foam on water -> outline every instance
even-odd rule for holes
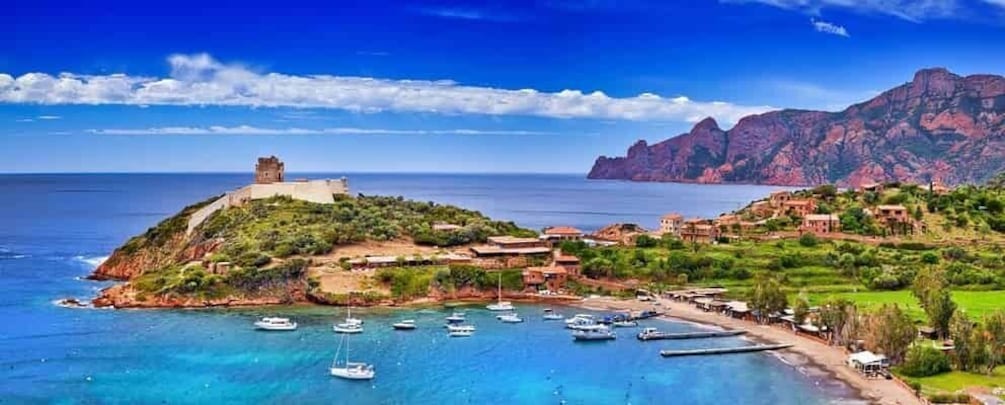
[[[109,256],[75,256],[74,259],[75,260],[86,264],[93,268],[96,268],[109,258]]]

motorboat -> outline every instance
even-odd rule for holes
[[[473,332],[476,330],[475,326],[471,325],[447,325],[447,328],[449,332],[463,332],[467,331],[469,332]]]
[[[523,319],[519,317],[516,313],[512,313],[508,314],[502,315],[498,317],[499,320],[505,323],[519,323],[523,322]]]
[[[592,318],[574,318],[570,323],[570,319],[566,321],[566,327],[570,329],[577,330],[581,330],[594,329],[600,327],[605,327],[607,326],[598,323]]]
[[[548,308],[544,309],[544,313],[542,317],[545,320],[561,320],[565,318],[560,314],[555,312],[554,312],[551,308]]]
[[[449,323],[460,323],[465,321],[465,314],[462,312],[454,312],[454,313],[447,317],[446,316],[446,321]]]
[[[595,323],[595,316],[588,314],[577,314],[570,318],[565,319],[566,324],[580,323],[586,321]]]
[[[611,323],[615,327],[636,327],[638,326],[638,322],[630,320],[622,320],[618,321],[615,321]]]
[[[498,276],[497,299],[497,303],[487,305],[486,308],[491,311],[512,311],[515,309],[511,302],[506,301],[502,301],[501,284],[501,271]]]
[[[667,334],[666,332],[662,332],[655,328],[651,327],[647,327],[637,334],[637,339],[645,341],[650,340],[663,339]]]
[[[372,380],[375,376],[375,369],[373,365],[362,362],[354,362],[349,360],[349,347],[350,335],[344,335],[332,363],[330,367],[330,374],[335,377],[351,380]],[[340,355],[339,354],[343,347],[345,351],[344,362],[339,366]]]
[[[392,327],[396,330],[413,330],[417,327],[414,320],[408,319],[410,320],[403,320],[399,322],[392,324]]]
[[[450,337],[468,337],[473,336],[474,332],[474,330],[464,330],[460,331],[452,331],[448,333],[449,338]]]
[[[254,323],[257,329],[271,331],[292,331],[297,329],[297,322],[291,322],[289,318],[273,317],[264,317]]]
[[[607,327],[600,328],[597,328],[585,330],[576,330],[572,332],[572,337],[578,341],[588,341],[611,340],[616,339],[616,334]]]
[[[567,325],[568,329],[584,331],[589,330],[593,330],[610,329],[606,325],[594,323],[586,323],[580,324]]]

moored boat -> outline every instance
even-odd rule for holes
[[[417,328],[414,320],[403,320],[399,322],[392,324],[392,327],[396,330],[413,330]]]
[[[611,324],[616,327],[636,327],[638,326],[638,322],[629,320],[623,320],[619,321],[615,321]]]
[[[447,325],[447,328],[449,332],[473,332],[476,330],[475,326],[471,325]]]
[[[512,314],[507,314],[499,316],[498,319],[503,322],[506,323],[518,323],[523,322],[523,319],[519,317],[516,313],[510,313]]]
[[[465,314],[462,312],[454,312],[454,313],[447,317],[446,316],[446,321],[449,323],[460,323],[465,321]]]
[[[579,341],[588,341],[611,340],[616,339],[616,333],[605,327],[598,328],[595,328],[583,330],[574,330],[572,334],[573,339]]]
[[[297,329],[297,323],[291,321],[287,318],[275,317],[264,317],[254,323],[257,329],[269,331],[292,331]]]
[[[567,325],[577,323],[581,323],[587,321],[591,323],[595,323],[595,316],[588,314],[577,314],[570,318],[564,320]]]
[[[369,380],[375,378],[375,369],[373,365],[361,362],[352,362],[349,358],[349,345],[350,335],[344,335],[332,363],[330,367],[330,374],[335,377],[351,380]],[[339,363],[339,352],[343,346],[345,351],[344,362],[340,367]]]
[[[511,311],[515,309],[511,302],[506,301],[502,301],[501,284],[501,271],[498,276],[498,280],[497,303],[487,305],[486,308],[491,311]]]
[[[448,333],[449,338],[450,337],[468,337],[473,336],[474,332],[473,330],[463,330],[459,331],[452,331]]]
[[[564,319],[564,316],[560,314],[555,312],[552,309],[548,308],[544,310],[544,313],[542,317],[543,320],[560,320]]]

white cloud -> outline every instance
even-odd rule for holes
[[[1005,0],[983,0],[985,3],[996,6],[1005,8]]]
[[[224,126],[192,127],[181,126],[167,127],[158,127],[134,129],[91,129],[86,132],[104,135],[346,135],[350,134],[361,135],[545,135],[554,133],[541,131],[511,130],[446,129],[395,129],[340,127],[315,129],[311,128],[266,128],[244,125],[230,127]]]
[[[803,11],[815,15],[819,15],[822,9],[828,8],[837,9],[845,9],[867,14],[881,14],[888,15],[914,22],[955,17],[961,9],[960,0],[719,0],[724,3],[760,3],[786,9]],[[992,2],[998,2],[1003,0],[984,0]]]
[[[845,27],[836,24],[821,20],[811,19],[811,22],[815,30],[819,32],[846,37],[850,36],[848,32]]]
[[[20,119],[16,119],[16,122],[23,123],[35,122],[34,121],[34,119],[28,118],[22,118]]]
[[[170,76],[165,78],[133,76],[123,74],[99,75],[27,73],[16,78],[0,72],[0,103],[69,104],[114,104],[144,106],[150,105],[280,107],[338,109],[366,113],[386,111],[449,114],[513,115],[558,118],[582,118],[651,121],[679,121],[696,122],[710,115],[721,122],[734,123],[744,116],[771,110],[766,106],[742,106],[724,102],[698,102],[682,96],[669,98],[647,93],[632,97],[611,97],[599,91],[585,93],[579,90],[544,92],[533,89],[506,89],[463,85],[447,80],[395,80],[366,77],[319,75],[290,75],[279,73],[256,73],[242,66],[222,64],[206,54],[192,55],[173,55],[167,59],[172,68]]]
[[[36,117],[37,119],[42,120],[58,120],[62,118],[61,116],[51,115],[41,115]]]

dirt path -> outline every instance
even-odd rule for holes
[[[791,331],[775,326],[760,325],[752,322],[732,318],[715,313],[705,312],[685,303],[663,299],[659,301],[664,310],[669,310],[670,317],[732,329],[744,329],[753,337],[779,344],[793,344],[782,356],[794,364],[809,363],[827,372],[860,392],[861,396],[872,402],[880,404],[921,404],[920,400],[907,388],[893,380],[879,379],[868,379],[845,364],[847,354],[841,348],[827,345],[813,339],[797,335]],[[603,297],[587,299],[576,304],[590,309],[609,310],[648,310],[653,308],[653,304],[631,300],[620,300],[612,298]]]

